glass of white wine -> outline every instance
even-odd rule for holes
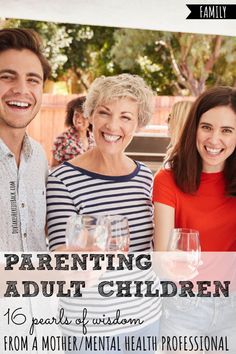
[[[124,252],[128,252],[129,248],[130,236],[129,229],[128,220],[125,216],[121,215],[109,215],[108,218],[110,225],[110,232],[107,246],[107,250],[108,252],[119,251]]]
[[[66,242],[68,247],[75,249],[79,251],[106,251],[108,244],[109,237],[110,233],[110,222],[107,216],[101,215],[75,214],[68,219],[66,229]]]
[[[201,252],[199,231],[193,229],[181,228],[175,228],[171,230],[168,246],[168,251],[173,252],[169,256],[171,261],[170,263],[172,268],[171,272],[174,272],[179,279],[184,279],[188,278],[190,279],[198,274],[197,269],[200,264]]]

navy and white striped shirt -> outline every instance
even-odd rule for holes
[[[130,235],[129,252],[147,252],[152,250],[153,228],[153,209],[151,200],[153,179],[151,171],[142,163],[136,162],[136,168],[131,174],[124,176],[108,176],[94,173],[65,162],[50,174],[48,181],[47,190],[47,209],[49,244],[51,250],[55,250],[59,246],[66,243],[65,234],[67,219],[76,213],[81,214],[107,214],[114,215],[118,214],[125,215],[128,219]],[[140,317],[144,322],[139,328],[143,328],[157,321],[161,314],[161,302],[159,298],[152,297],[130,298],[121,298],[114,296],[106,298],[99,296],[95,286],[85,290],[84,296],[80,298],[60,298],[60,306],[64,308],[66,315],[73,323],[69,326],[63,326],[63,333],[70,335],[82,335],[80,326],[74,325],[76,317],[83,317],[83,309],[87,308],[89,322],[88,329],[90,334],[116,334],[124,332],[133,332],[138,326],[125,325],[121,326],[115,324],[108,327],[101,324],[96,326],[91,325],[91,319],[101,317],[106,315],[114,318],[117,308],[124,317]],[[154,281],[156,290],[160,284],[152,270],[142,271],[135,270],[131,273],[127,272],[121,274],[114,272],[104,274],[104,279],[109,280],[114,279],[131,280]],[[145,294],[145,284],[142,292]]]
[[[55,250],[60,245],[65,244],[65,233],[67,218],[76,213],[81,214],[107,214],[114,215],[118,214],[126,216],[128,218],[130,234],[130,251],[141,252],[150,250],[152,246],[153,230],[153,211],[151,198],[153,179],[151,171],[142,163],[136,162],[137,166],[131,174],[123,176],[108,176],[94,173],[66,162],[52,172],[49,177],[47,188],[47,213],[49,244],[51,250]]]

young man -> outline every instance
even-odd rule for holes
[[[47,161],[41,145],[26,135],[26,128],[39,111],[42,99],[43,84],[50,74],[50,66],[41,50],[41,40],[34,31],[23,29],[2,29],[0,33],[0,210],[0,251],[42,251],[46,249],[45,234],[45,214],[46,210],[45,195],[45,184],[47,176]]]

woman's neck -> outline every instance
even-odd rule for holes
[[[83,131],[78,131],[78,133],[81,139],[86,139],[87,137],[87,130],[81,130]]]
[[[95,173],[111,176],[118,176],[127,175],[132,173],[136,167],[134,161],[129,158],[123,153],[118,156],[112,155],[104,154],[99,150],[97,148],[93,148],[93,149],[78,157],[71,161],[71,163],[77,166],[88,170]]]

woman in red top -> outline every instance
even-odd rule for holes
[[[198,281],[215,280],[219,279],[230,280],[230,297],[197,297],[196,293],[190,296],[180,295],[169,299],[163,303],[163,312],[160,329],[162,341],[168,338],[171,344],[177,342],[174,349],[170,346],[163,345],[162,350],[188,353],[191,349],[199,353],[206,352],[215,353],[215,349],[224,352],[236,353],[236,306],[235,283],[235,253],[228,253],[226,258],[222,252],[216,255],[216,251],[236,251],[236,89],[228,87],[215,87],[200,95],[190,110],[183,132],[178,143],[173,150],[167,162],[168,168],[161,170],[155,177],[153,198],[155,205],[155,249],[161,251],[167,251],[169,236],[171,228],[190,228],[199,230],[202,251],[215,251],[214,253],[202,254],[202,263],[198,268],[191,280],[195,281],[194,292],[197,288]],[[223,338],[228,340],[221,343],[221,347],[214,346],[212,340],[219,343]],[[167,261],[164,269],[169,269]],[[178,269],[175,275],[178,279]],[[185,270],[191,269],[186,266]]]
[[[200,233],[201,251],[236,251],[236,128],[236,89],[228,87],[217,87],[204,92],[195,102],[190,112],[182,135],[179,142],[168,159],[168,169],[163,169],[155,175],[153,200],[155,204],[155,250],[167,250],[169,236],[171,228],[188,228],[197,229]]]

